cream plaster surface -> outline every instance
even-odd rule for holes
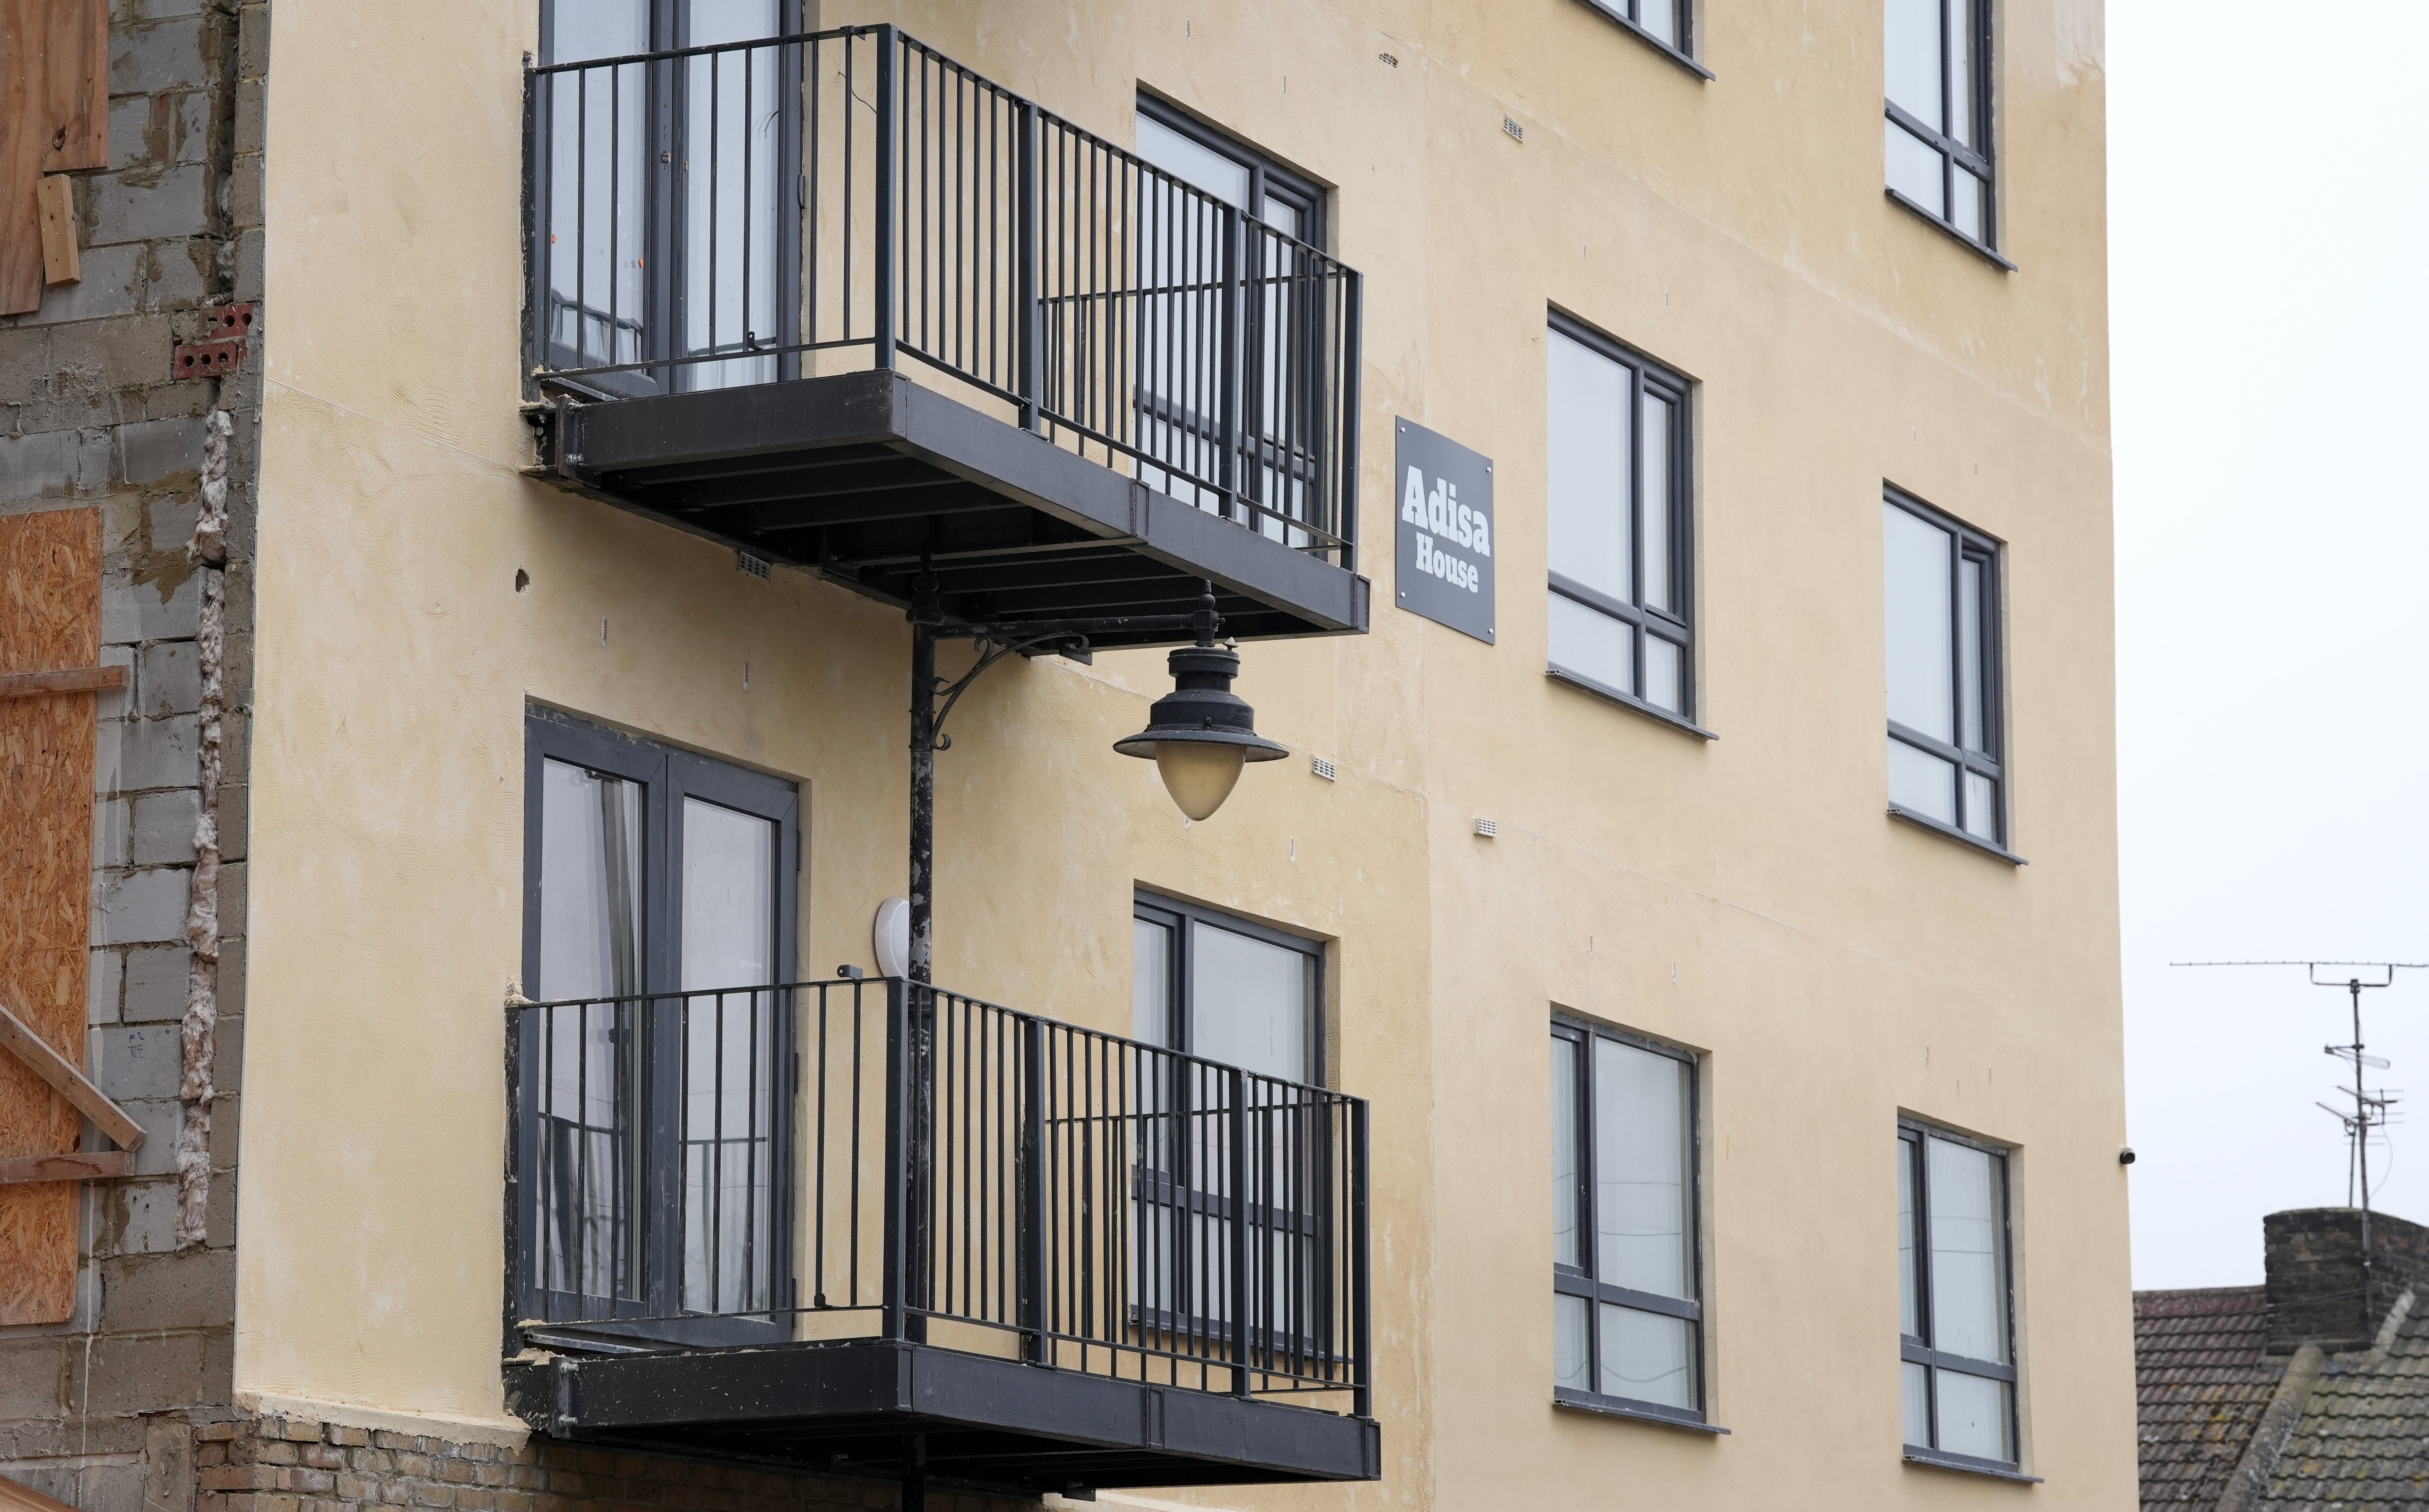
[[[2012,1144],[2024,1439],[2037,1506],[2124,1509],[2136,1499],[2116,927],[2101,23],[2092,0],[2006,0],[2000,8],[2006,274],[1883,198],[1878,0],[1709,5],[1705,83],[1573,0],[826,5],[821,25],[887,19],[1117,141],[1147,87],[1332,183],[1335,250],[1366,276],[1363,568],[1376,582],[1373,634],[1248,648],[1240,690],[1299,759],[1254,770],[1214,820],[1184,828],[1146,766],[1111,754],[1165,682],[1153,652],[1006,666],[963,700],[939,773],[938,980],[993,999],[1117,1030],[1129,1023],[1131,892],[1148,885],[1333,940],[1333,1080],[1373,1102],[1377,1389],[1387,1475],[1375,1486],[1155,1495],[1133,1505],[1466,1508],[1606,1504],[1879,1508],[1999,1504],[2019,1487],[1900,1464],[1892,1125],[1904,1111]],[[868,960],[868,918],[903,881],[907,632],[898,613],[792,572],[752,581],[719,548],[529,482],[519,384],[520,57],[536,41],[531,6],[279,4],[273,18],[266,402],[237,1382],[242,1391],[512,1429],[500,1402],[504,1011],[520,959],[524,708],[534,700],[801,780],[805,798],[802,974]],[[1708,1373],[1716,1438],[1552,1408],[1545,1019],[1558,1006],[1706,1051]],[[1709,743],[1544,677],[1544,327],[1552,304],[1696,378],[1701,714]],[[1887,479],[2005,540],[2015,867],[1885,817],[1878,498]],[[1402,415],[1496,458],[1501,641],[1491,648],[1391,609],[1389,436]]]

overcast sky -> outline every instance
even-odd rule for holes
[[[2346,1035],[2347,1000],[2289,970],[2170,970],[2169,961],[2330,957],[2429,961],[2429,645],[2423,632],[2429,541],[2429,8],[2415,0],[2355,0],[2311,11],[2245,0],[2109,0],[2107,26],[2123,938],[2136,1285],[2143,1289],[2258,1282],[2264,1213],[2346,1201],[2347,1153],[2337,1120],[2315,1107],[2342,1078],[2321,1047]],[[2388,1081],[2415,1092],[2371,1163],[2391,1169],[2373,1206],[2429,1224],[2429,970],[2364,997],[2371,1049],[2394,1060]]]

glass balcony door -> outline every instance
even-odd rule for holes
[[[795,355],[765,351],[798,339],[799,209],[784,189],[799,173],[801,50],[790,46],[726,47],[796,31],[795,0],[550,0],[543,12],[544,62],[589,65],[542,74],[537,106],[550,144],[542,161],[542,361],[603,390],[624,396],[763,383],[799,371]],[[647,56],[688,48],[720,49],[670,58]]]

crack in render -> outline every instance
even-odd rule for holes
[[[187,998],[181,1024],[180,1118],[175,1160],[178,1182],[174,1242],[181,1248],[206,1242],[210,1169],[209,1140],[212,1107],[220,932],[218,899],[220,851],[218,830],[219,792],[223,772],[222,726],[223,689],[228,449],[233,421],[225,409],[215,409],[209,414],[200,485],[201,508],[187,553],[203,568],[203,593],[196,647],[201,681],[199,707],[199,797],[194,844],[197,854],[185,935],[191,953]]]

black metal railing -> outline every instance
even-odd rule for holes
[[[1364,1101],[893,978],[511,1005],[517,1290],[522,1333],[567,1347],[660,1351],[735,1343],[835,1343],[887,1338],[1012,1356],[1041,1366],[1238,1395],[1282,1395],[1370,1416]]]
[[[531,360],[534,377],[608,398],[898,367],[906,355],[1004,410],[1004,418],[1272,538],[1352,567],[1361,310],[1360,276],[1316,248],[1082,130],[886,25],[534,67],[528,74]]]

